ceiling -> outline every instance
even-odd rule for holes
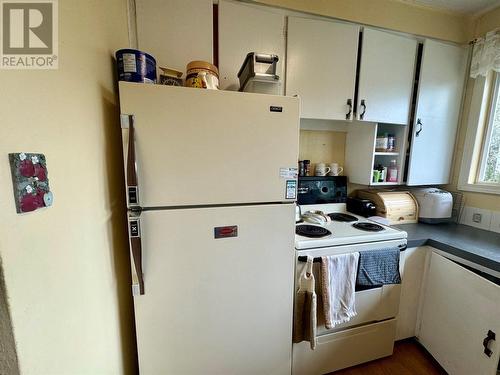
[[[404,0],[405,2],[449,11],[456,12],[469,15],[478,15],[500,6],[500,0]]]

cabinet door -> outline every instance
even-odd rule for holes
[[[403,271],[401,277],[402,277],[401,292],[399,311],[397,319],[397,327],[396,340],[401,340],[415,336],[419,303],[421,296],[421,288],[426,262],[426,256],[428,252],[428,247],[423,247],[409,248],[405,251],[401,253],[405,257],[402,257],[402,267]]]
[[[136,0],[137,34],[139,49],[149,53],[156,58],[157,66],[165,66],[185,72],[187,63],[194,60],[203,60],[211,62],[213,57],[212,24],[213,0]]]
[[[376,30],[365,28],[363,32],[363,36],[358,94],[357,119],[367,121],[389,123],[406,125],[408,122],[414,75],[414,69],[416,57],[417,42],[411,38]]]
[[[345,120],[352,120],[352,113],[349,109],[348,100],[353,101],[356,73],[357,49],[359,34],[359,27],[355,25],[312,19],[289,17],[288,22],[287,69],[286,95],[300,95],[302,103],[301,118]]]
[[[431,258],[424,297],[420,330],[418,336],[419,340],[448,373],[456,375],[468,375],[472,374],[495,375],[499,361],[500,348],[499,344],[500,324],[500,287],[457,264],[433,252]],[[489,329],[496,334],[496,341],[490,341],[488,347],[492,352],[491,356],[487,356],[484,352],[483,340],[487,337]]]
[[[415,120],[412,137],[407,184],[411,185],[434,184],[445,184],[449,182],[450,172],[461,105],[466,65],[466,49],[461,47],[430,40],[426,40],[423,52]]]
[[[253,52],[278,55],[277,74],[283,83],[284,77],[283,69],[285,58],[285,16],[265,8],[252,5],[220,0],[219,5],[219,58],[220,88],[228,90],[238,90],[240,86],[237,74],[244,61],[247,54]]]

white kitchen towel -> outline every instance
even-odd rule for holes
[[[298,343],[302,341],[309,341],[311,349],[315,350],[316,344],[316,334],[317,326],[316,322],[317,304],[317,297],[315,291],[315,278],[313,274],[313,258],[308,256],[307,261],[302,270],[298,280],[298,288],[295,295],[294,306],[293,337],[293,342]]]
[[[355,304],[355,289],[359,256],[358,252],[322,257],[321,270],[321,291],[323,302],[325,321],[325,327],[328,329],[334,328],[336,325],[347,322],[357,315]]]

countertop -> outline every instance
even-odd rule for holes
[[[500,272],[500,233],[488,231],[465,225],[452,223],[442,224],[430,224],[419,223],[411,224],[395,225],[395,227],[408,233],[408,248],[427,245],[470,261],[496,271]]]

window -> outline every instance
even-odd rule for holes
[[[478,181],[484,183],[500,183],[500,92],[499,88],[500,80],[500,76],[497,72],[495,75],[495,83],[492,89],[490,112],[487,121],[487,125],[481,153],[481,162],[479,170]]]
[[[481,76],[474,79],[472,97],[469,109],[469,114],[464,146],[464,150],[459,179],[458,188],[461,190],[500,194],[500,73],[491,72],[485,77]]]

